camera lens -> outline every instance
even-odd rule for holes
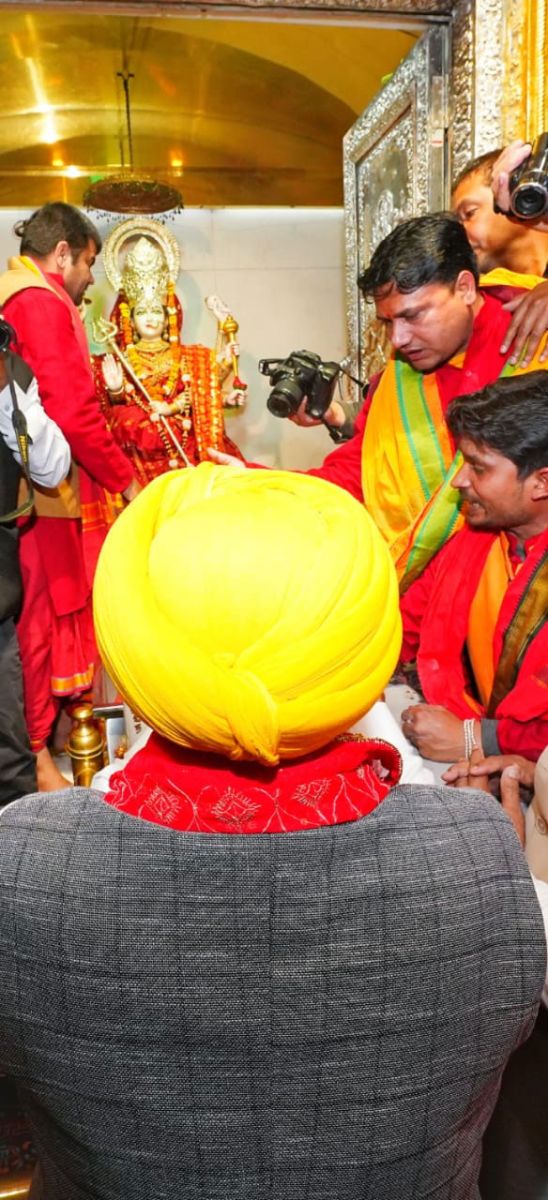
[[[511,197],[511,207],[516,215],[527,218],[534,218],[542,215],[546,209],[547,195],[545,187],[541,184],[532,182],[534,183],[526,183],[518,186]]]
[[[297,380],[293,380],[289,378],[282,383],[277,385],[271,392],[267,401],[267,406],[270,412],[274,415],[281,418],[287,418],[298,409],[303,397],[303,391]]]

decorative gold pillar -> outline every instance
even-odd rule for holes
[[[525,135],[531,139],[546,129],[548,117],[546,98],[545,74],[548,56],[547,0],[528,0],[527,7],[524,53],[526,66],[525,111]]]
[[[453,57],[453,115],[451,135],[453,175],[464,166],[467,159],[522,137],[532,138],[548,127],[548,90],[544,84],[548,54],[548,0],[455,0],[452,9]]]
[[[547,92],[545,82],[545,75],[548,58],[548,0],[505,0],[504,13],[504,77],[502,113],[502,140],[505,144],[516,138],[526,137],[531,140],[547,128],[548,120]]]

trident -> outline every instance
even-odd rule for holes
[[[117,328],[115,323],[101,317],[93,322],[92,331],[95,342],[100,345],[107,345],[122,364],[123,368],[144,397],[153,410],[152,400],[143,383],[134,371],[129,361],[119,347],[116,340]],[[175,448],[185,463],[187,467],[194,467],[164,415],[159,415],[159,419],[162,423]]]

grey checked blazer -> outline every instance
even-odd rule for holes
[[[52,1200],[427,1200],[472,1200],[476,1197],[481,1137],[494,1105],[504,1062],[532,1027],[545,971],[546,950],[541,916],[518,840],[496,802],[478,793],[405,786],[396,788],[371,816],[353,823],[304,833],[252,836],[181,834],[128,816],[104,804],[99,793],[83,790],[20,800],[0,815],[0,1064],[17,1081],[40,1151],[41,1173],[32,1194]]]

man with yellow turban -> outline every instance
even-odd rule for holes
[[[521,848],[506,817],[489,795],[397,784],[400,757],[392,747],[343,732],[379,697],[398,657],[401,636],[396,576],[386,546],[362,505],[326,481],[283,472],[238,472],[206,465],[159,477],[122,515],[103,546],[95,584],[95,619],[104,662],[132,708],[154,728],[147,746],[112,777],[108,795],[85,789],[17,801],[0,815],[0,1066],[16,1081],[24,1097],[39,1151],[40,1200],[306,1200],[410,1200],[426,1195],[465,1200],[476,1194],[482,1133],[493,1108],[505,1060],[532,1027],[544,979],[547,952],[542,921]]]

